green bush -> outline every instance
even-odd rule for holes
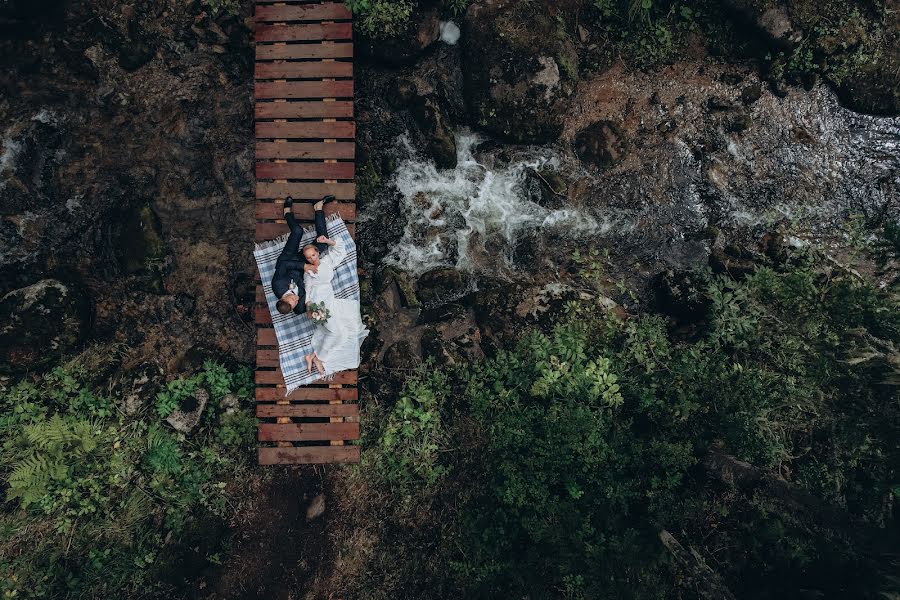
[[[247,410],[221,415],[218,404],[224,395],[234,393],[245,399],[253,395],[249,369],[230,370],[209,361],[197,376],[171,382],[156,400],[156,409],[130,418],[116,408],[112,399],[89,384],[89,373],[77,368],[54,370],[37,383],[23,382],[0,390],[0,476],[6,484],[4,511],[0,513],[0,589],[5,597],[131,597],[134,593],[166,595],[168,574],[190,551],[189,541],[204,521],[229,517],[227,482],[244,479],[241,473],[248,468],[255,421]],[[204,425],[188,439],[158,420],[165,411],[160,408],[202,385],[211,391]]]
[[[215,16],[222,14],[229,16],[237,16],[240,12],[242,3],[241,0],[202,0],[204,5],[208,7],[212,15]]]
[[[417,4],[417,0],[348,0],[346,4],[354,14],[356,27],[369,38],[375,40],[384,40],[395,36],[401,33],[408,23],[411,15]]]
[[[650,313],[621,321],[591,303],[574,303],[550,332],[530,331],[517,345],[480,364],[437,370],[429,367],[409,380],[399,402],[390,410],[367,457],[377,457],[379,484],[417,498],[416,502],[397,503],[390,521],[414,520],[422,505],[442,516],[442,542],[422,564],[453,566],[435,589],[463,588],[473,596],[631,598],[680,596],[668,554],[657,538],[661,528],[676,532],[717,569],[738,596],[788,597],[809,586],[859,597],[880,590],[868,556],[846,543],[774,499],[714,483],[699,467],[710,448],[720,442],[728,453],[772,473],[790,473],[792,484],[871,524],[890,522],[896,477],[892,465],[900,464],[900,414],[894,388],[883,383],[899,373],[900,307],[896,296],[879,290],[810,256],[794,257],[792,267],[781,271],[762,267],[742,281],[701,273],[710,307],[697,335],[688,340],[672,337],[667,319]],[[828,573],[828,581],[810,580],[814,573]],[[386,534],[396,544],[403,531]]]

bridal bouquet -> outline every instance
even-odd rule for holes
[[[308,314],[315,325],[324,325],[328,320],[330,316],[330,312],[323,301],[318,303],[310,303],[308,306]]]

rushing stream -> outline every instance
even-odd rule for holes
[[[453,266],[464,272],[498,274],[521,266],[535,254],[520,252],[523,244],[537,245],[536,253],[550,252],[562,238],[573,248],[590,239],[599,239],[617,251],[644,261],[660,261],[672,264],[694,262],[708,251],[704,233],[712,226],[756,236],[775,227],[826,243],[843,243],[855,222],[865,221],[871,227],[900,216],[900,119],[861,115],[840,107],[831,91],[822,85],[809,92],[799,90],[782,99],[767,93],[748,110],[753,124],[740,132],[728,129],[723,113],[707,110],[709,95],[725,90],[713,75],[681,74],[661,89],[656,78],[649,90],[641,75],[596,82],[608,104],[593,102],[590,87],[584,90],[560,145],[545,147],[498,147],[466,129],[456,132],[458,167],[441,171],[415,151],[404,136],[399,141],[400,163],[392,181],[399,193],[406,223],[400,243],[394,246],[385,261],[416,275],[433,268]],[[567,143],[579,128],[597,118],[618,119],[628,137],[629,153],[621,163],[605,171],[580,162]],[[536,172],[556,172],[570,184],[565,199],[554,206],[542,201],[536,185]],[[638,106],[618,105],[615,98],[649,98],[654,91],[657,98]],[[672,123],[672,132],[661,130],[660,123]]]
[[[399,165],[393,183],[400,192],[407,222],[402,239],[387,256],[387,262],[417,275],[435,267],[454,266],[462,271],[476,272],[489,267],[512,268],[514,245],[522,236],[540,230],[564,229],[579,237],[603,231],[596,219],[582,211],[568,208],[553,210],[538,203],[526,189],[528,175],[536,170],[559,170],[562,161],[553,149],[531,149],[506,164],[494,164],[489,155],[476,156],[476,147],[485,139],[464,129],[456,133],[458,165],[453,169],[437,170],[432,161],[424,160],[413,150],[406,138],[402,138],[400,146],[405,157]]]

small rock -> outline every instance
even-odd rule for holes
[[[326,507],[325,498],[324,494],[318,494],[311,502],[307,508],[306,513],[306,517],[307,521],[313,521],[324,514]]]
[[[578,37],[581,43],[586,43],[590,37],[590,33],[583,25],[579,24],[577,28]]]
[[[728,99],[718,96],[711,96],[707,102],[707,107],[712,111],[729,111],[735,109],[735,104]]]
[[[195,392],[192,398],[193,402],[193,406],[189,406],[187,411],[181,409],[177,409],[170,414],[166,419],[167,423],[181,433],[188,434],[198,425],[209,400],[209,392],[203,388],[198,388]]]
[[[451,347],[434,328],[427,328],[423,333],[421,341],[422,346],[423,356],[427,358],[433,358],[438,365],[455,366],[461,358],[451,351]]]
[[[741,92],[741,100],[746,105],[751,105],[760,99],[762,91],[760,84],[752,84],[743,88]]]
[[[736,133],[749,129],[752,123],[752,118],[749,112],[745,110],[739,110],[728,116],[724,121],[723,126],[726,131]]]
[[[455,136],[436,96],[432,96],[414,98],[412,105],[412,115],[425,137],[429,154],[434,160],[437,167],[441,169],[450,169],[456,167],[457,161]]]
[[[223,410],[225,414],[231,414],[235,412],[239,409],[240,403],[239,399],[237,395],[232,393],[229,393],[223,397],[220,403],[220,406]]]
[[[581,160],[605,169],[619,163],[625,156],[628,146],[623,133],[618,125],[610,121],[603,120],[595,123],[580,131],[574,139],[574,150]]]

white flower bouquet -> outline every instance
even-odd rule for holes
[[[310,303],[308,306],[308,315],[315,325],[324,325],[328,320],[330,316],[330,312],[323,302],[318,303]]]

